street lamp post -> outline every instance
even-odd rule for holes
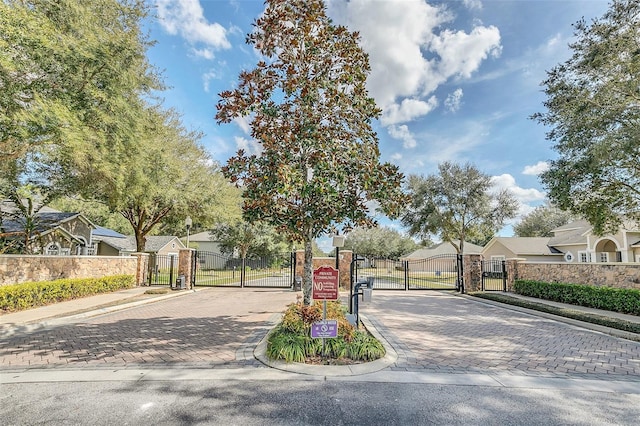
[[[187,216],[185,220],[185,224],[187,232],[186,243],[186,247],[189,248],[190,230],[190,229],[192,225],[192,220],[190,216]]]

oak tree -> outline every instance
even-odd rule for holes
[[[546,111],[534,115],[533,119],[550,128],[546,138],[552,142],[560,157],[550,162],[550,169],[540,176],[548,191],[549,197],[556,206],[588,220],[597,234],[615,232],[625,219],[640,221],[640,63],[640,3],[636,0],[613,0],[608,11],[599,19],[594,19],[591,23],[581,20],[574,25],[576,41],[570,44],[573,54],[568,60],[551,68],[543,85],[547,99],[544,103]]]
[[[514,196],[507,190],[493,191],[490,177],[469,163],[462,165],[446,162],[439,165],[439,173],[427,176],[411,175],[408,182],[408,191],[413,199],[402,218],[402,223],[409,228],[409,232],[415,236],[425,237],[434,236],[453,245],[458,254],[464,254],[464,242],[469,241],[486,242],[503,226],[506,220],[515,217],[518,205]]]

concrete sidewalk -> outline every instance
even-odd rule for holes
[[[8,337],[21,332],[28,332],[63,322],[95,316],[110,312],[159,301],[191,293],[196,290],[179,290],[173,291],[166,286],[142,286],[72,300],[6,314],[0,315],[0,338]],[[149,289],[154,293],[148,294]],[[166,293],[161,292],[166,289]]]

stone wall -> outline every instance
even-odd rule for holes
[[[631,288],[640,289],[640,264],[636,263],[554,263],[514,262],[508,261],[508,269],[513,269],[513,275],[509,274],[515,279],[580,284],[621,288]]]
[[[65,278],[97,278],[116,275],[134,275],[139,279],[144,278],[138,268],[139,257],[131,256],[122,257],[102,256],[56,256],[34,255],[30,256],[22,255],[0,255],[0,285],[7,285],[33,281],[47,281]],[[143,284],[144,280],[138,284]]]

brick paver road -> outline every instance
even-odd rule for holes
[[[216,288],[203,290],[167,300],[115,312],[14,338],[0,342],[0,367],[63,365],[141,365],[174,364],[219,366],[260,365],[253,357],[253,348],[268,330],[274,315],[283,312],[288,304],[296,301],[296,294],[290,291]]]
[[[394,292],[376,291],[371,303],[361,305],[361,312],[366,315],[398,351],[399,357],[393,369],[398,370],[455,373],[463,372],[528,374],[533,375],[572,376],[629,380],[640,380],[640,343],[614,337],[536,316],[463,298],[455,295],[437,292]]]
[[[417,292],[375,291],[372,302],[360,305],[362,310],[399,353],[398,361],[390,368],[396,370],[450,373],[498,373],[582,377],[640,381],[640,343],[617,338],[542,318],[440,292]],[[58,366],[139,366],[178,365],[215,367],[261,366],[253,357],[253,349],[271,326],[271,321],[290,303],[296,300],[296,293],[278,290],[232,289],[217,288],[124,310],[0,341],[0,368]]]

